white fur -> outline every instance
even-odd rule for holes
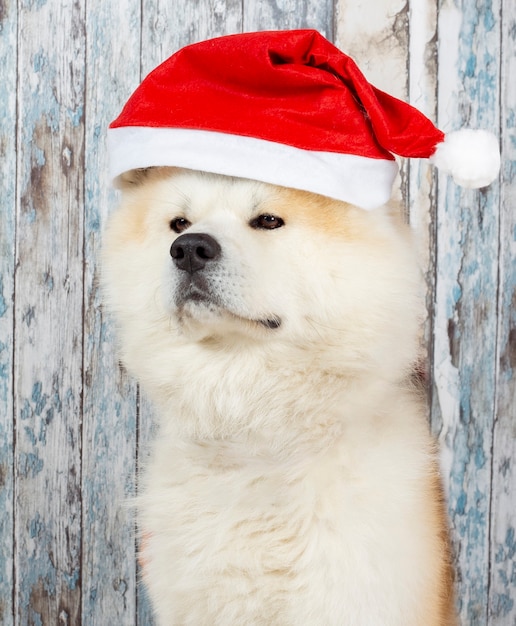
[[[146,537],[145,577],[160,625],[406,626],[451,624],[440,609],[447,549],[435,489],[435,457],[419,399],[403,382],[415,358],[419,308],[419,276],[406,232],[395,225],[387,209],[367,212],[335,202],[259,183],[185,171],[156,176],[125,193],[121,209],[113,216],[106,236],[104,278],[108,303],[118,320],[123,360],[155,402],[161,419],[139,498],[139,524]],[[218,239],[223,255],[207,273],[218,305],[187,304],[178,311],[175,298],[182,276],[170,258],[169,247],[177,235],[168,228],[171,218],[184,215],[193,224],[187,232],[203,232]],[[252,229],[248,222],[261,212],[283,216],[286,226],[270,231]],[[282,320],[280,328],[268,329],[258,322],[273,316]]]

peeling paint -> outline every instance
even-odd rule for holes
[[[25,311],[22,317],[22,321],[29,327],[30,327],[35,317],[35,307],[33,306],[28,306]]]
[[[65,572],[64,575],[64,579],[67,585],[70,590],[74,590],[78,588],[78,584],[80,581],[80,570],[76,570],[69,574]]]
[[[29,475],[34,479],[43,469],[44,465],[44,461],[37,454],[33,453],[29,453],[21,452],[19,456],[19,460],[18,469],[20,475],[25,478],[29,477]]]
[[[29,526],[29,536],[32,538],[36,538],[40,536],[43,532],[45,528],[40,515],[38,511],[35,517],[30,521]]]
[[[516,550],[515,531],[513,527],[509,527],[506,534],[505,545],[506,551],[505,558],[513,560],[516,554]]]
[[[47,1],[48,0],[22,0],[21,4],[22,8],[26,9],[27,10],[36,10],[36,11],[41,9],[46,5]]]
[[[502,594],[496,593],[493,600],[492,613],[495,617],[505,617],[511,612],[514,607],[514,600],[507,594]]]
[[[5,315],[7,311],[7,305],[4,294],[4,287],[3,278],[1,274],[0,277],[0,317],[6,316]]]
[[[449,477],[449,507],[455,540],[463,549],[457,552],[458,586],[462,624],[487,624],[490,587],[488,561],[490,549],[491,471],[492,464],[494,415],[492,400],[496,395],[497,316],[498,272],[497,259],[499,230],[497,188],[479,192],[462,191],[440,175],[438,206],[436,309],[434,346],[437,390],[448,452],[444,454],[449,464],[445,469]],[[500,23],[489,2],[477,8],[474,3],[461,5],[461,12],[451,3],[440,4],[439,92],[439,116],[441,127],[458,128],[462,126],[498,127],[496,118],[499,77],[495,55]],[[446,41],[446,55],[443,51],[442,41]]]
[[[40,416],[44,409],[46,405],[48,398],[47,394],[42,394],[42,384],[39,380],[33,384],[32,395],[32,401],[34,404],[34,411],[35,415]]]
[[[76,109],[67,109],[67,115],[71,122],[74,128],[79,127],[82,123],[84,119],[84,107],[81,103]]]

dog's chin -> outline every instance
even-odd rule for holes
[[[179,327],[185,335],[196,341],[213,337],[222,337],[236,334],[262,337],[279,330],[283,322],[278,315],[249,316],[221,305],[210,300],[197,297],[186,301],[176,308],[175,315]]]

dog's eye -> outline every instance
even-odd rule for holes
[[[250,225],[252,228],[259,229],[267,229],[272,230],[283,226],[285,221],[281,218],[270,214],[263,214],[251,220]]]
[[[170,227],[174,232],[179,233],[180,233],[187,229],[191,224],[187,219],[181,217],[177,217],[170,221]]]

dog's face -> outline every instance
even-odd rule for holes
[[[257,182],[171,168],[152,169],[125,182],[122,206],[111,219],[105,242],[105,279],[108,300],[121,325],[125,357],[132,369],[138,371],[141,349],[145,346],[149,354],[160,354],[184,344],[214,342],[227,347],[243,343],[289,346],[340,361],[343,367],[362,368],[404,352],[399,344],[408,341],[413,349],[417,275],[411,250],[405,235],[385,211],[369,212],[320,196]]]

